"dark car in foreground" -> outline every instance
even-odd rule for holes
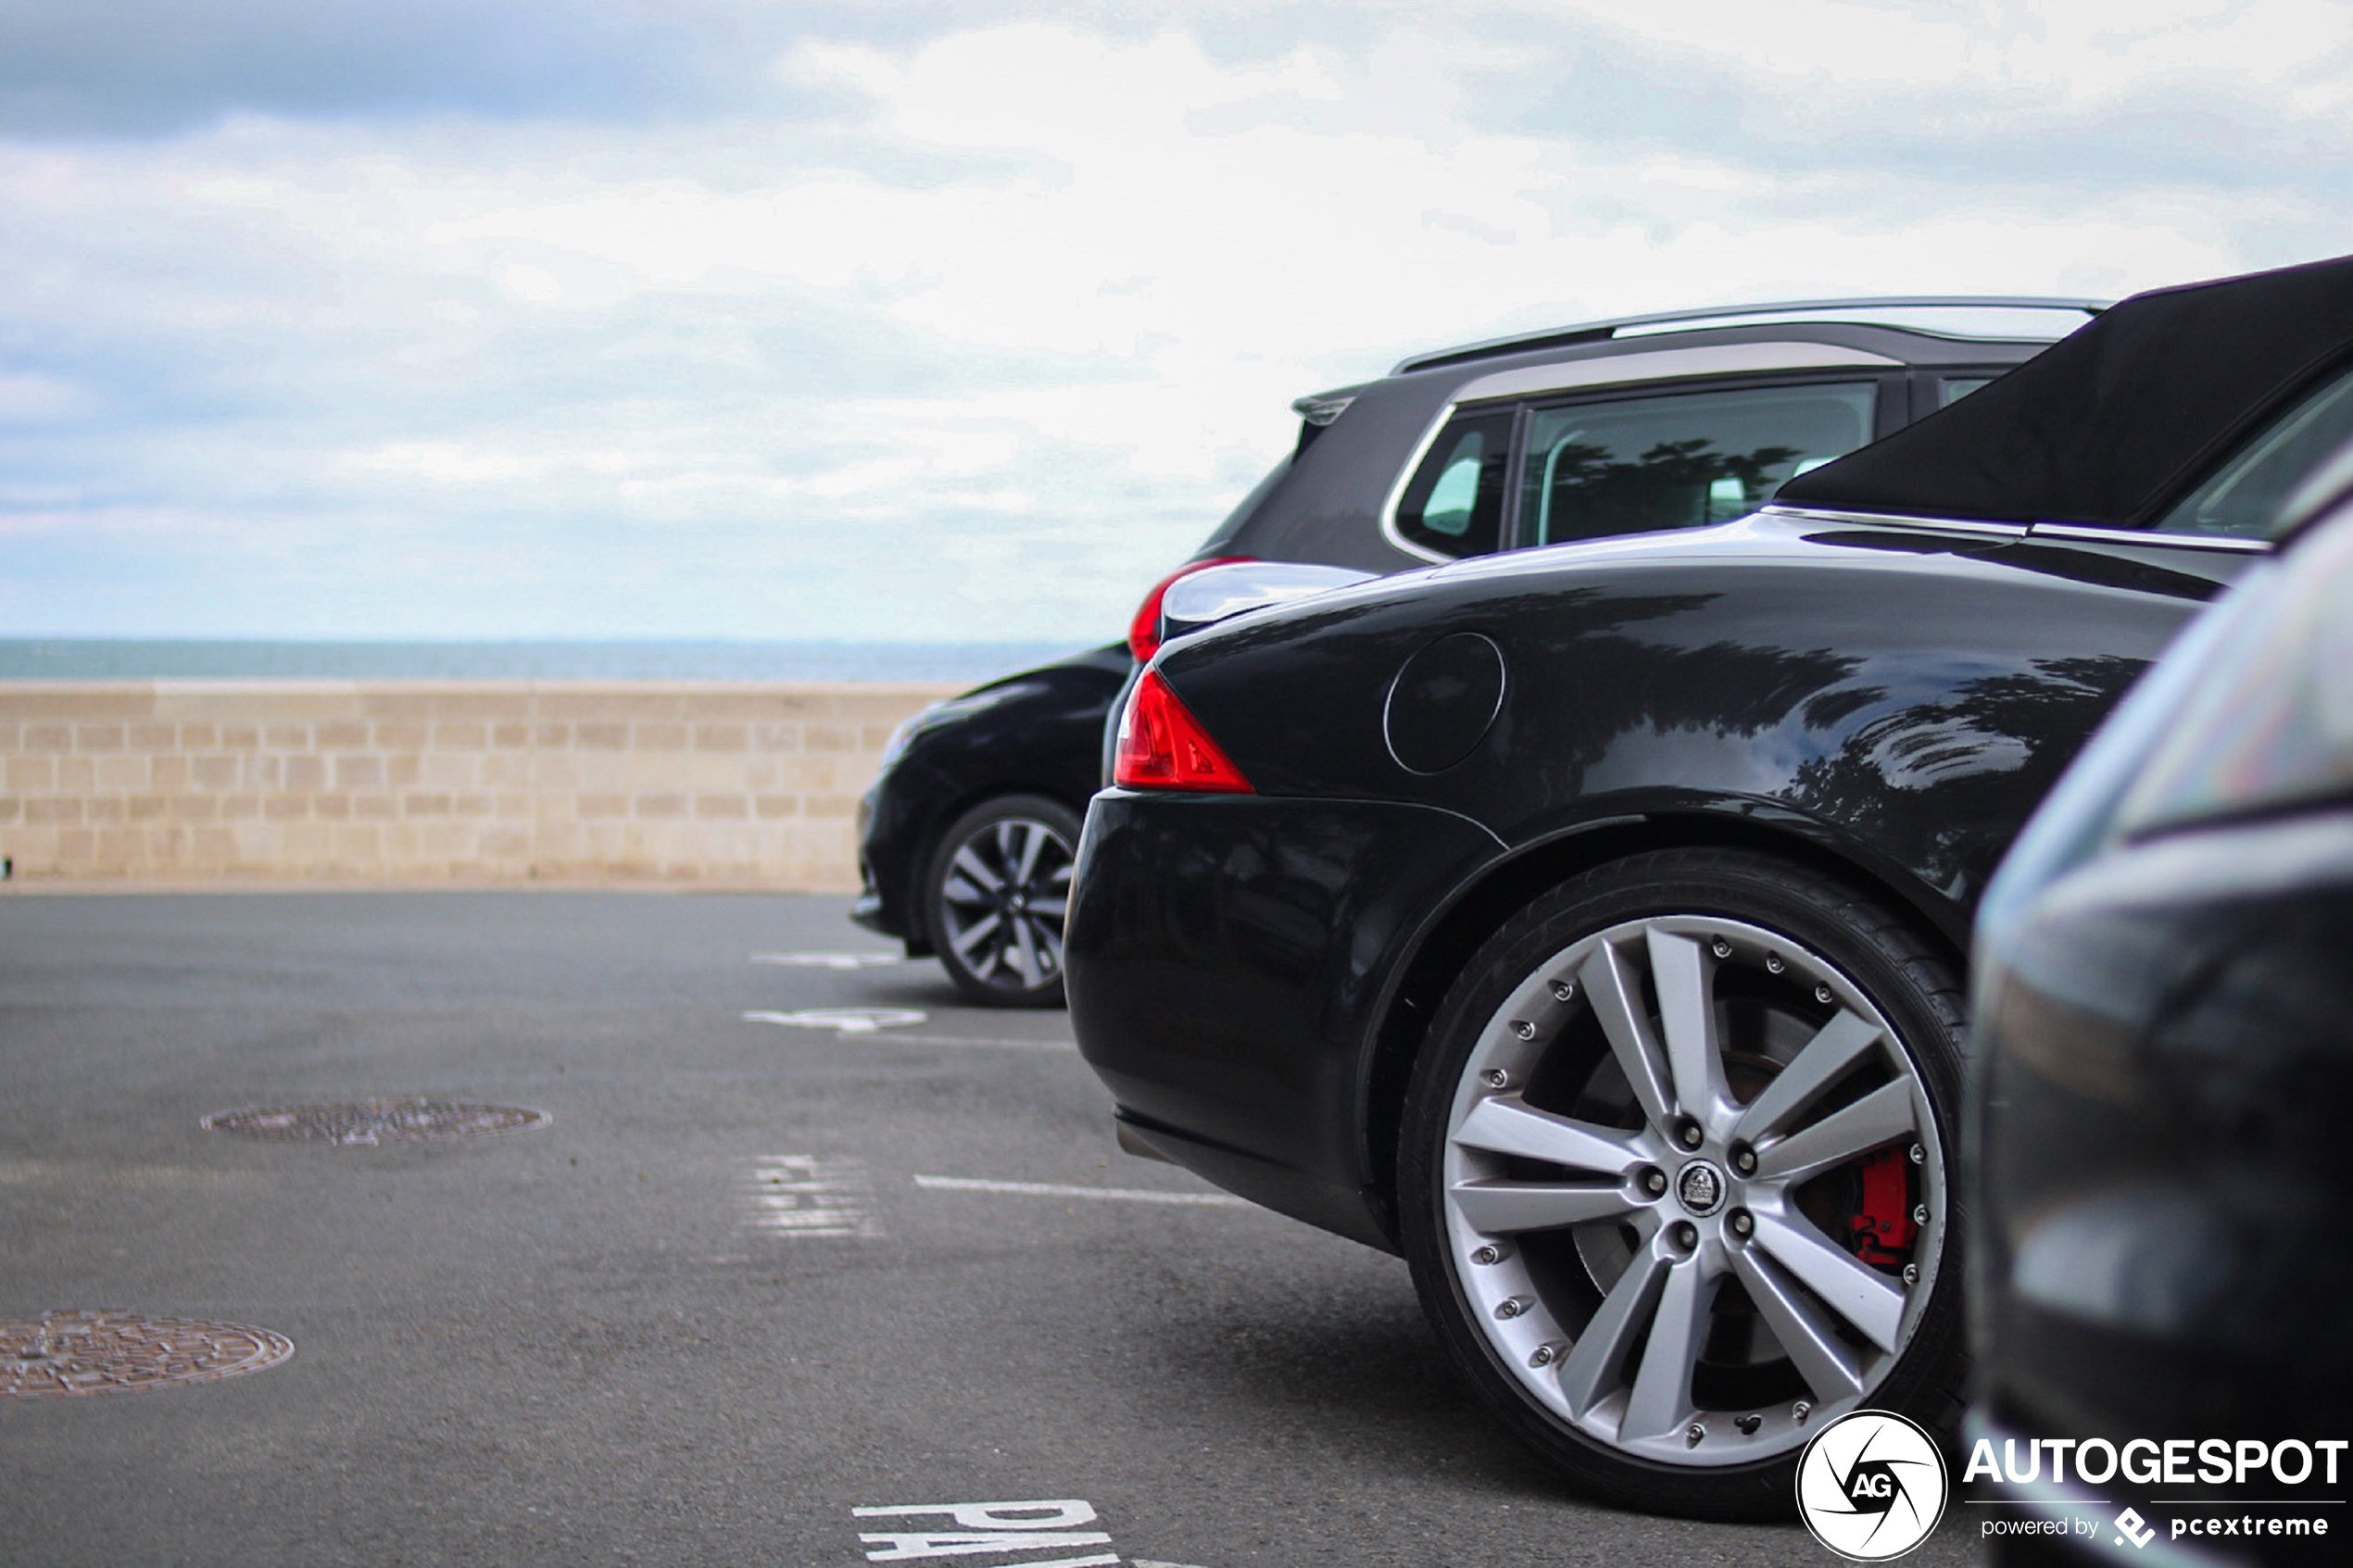
[[[2353,463],[2338,463],[2310,488],[2315,521],[2185,636],[2087,751],[2022,839],[1982,910],[1977,948],[1979,1023],[1972,1100],[1977,1225],[1971,1253],[1981,1400],[1972,1422],[1977,1477],[2014,1505],[2004,1516],[2068,1532],[1998,1535],[1996,1562],[2139,1560],[2115,1522],[2127,1506],[2174,1551],[2211,1562],[2343,1562],[2353,1556],[2353,1242],[2335,1218],[2353,1114]]]
[[[2194,611],[2268,547],[2276,495],[2345,425],[2353,341],[2353,259],[2138,296],[1982,391],[1782,488],[1773,506],[1718,526],[1526,551],[1351,586],[1170,640],[1138,682],[1122,718],[1116,785],[1089,807],[1070,898],[1067,985],[1080,1049],[1115,1097],[1123,1136],[1280,1211],[1405,1256],[1441,1340],[1503,1420],[1586,1488],[1630,1506],[1724,1517],[1787,1514],[1797,1450],[1828,1419],[1869,1402],[1955,1431],[1962,1365],[1954,1165],[1962,1064],[1963,955],[1979,895],[2020,825],[2099,720]],[[1515,442],[1504,493],[1519,495],[1542,449]]]
[[[1562,540],[1700,526],[1753,510],[1788,479],[1909,423],[2008,370],[2100,307],[2082,300],[1929,298],[1817,302],[1682,312],[1593,323],[1413,357],[1381,380],[1301,398],[1298,443],[1177,572],[1235,559],[1336,565],[1376,574]],[[1098,785],[1106,721],[1136,663],[1152,653],[1162,582],[1139,608],[1126,648],[1114,645],[1004,679],[920,715],[896,738],[862,812],[862,892],[852,918],[918,954],[936,954],[967,997],[992,1005],[1051,1005],[1061,1000],[1060,931],[1070,858],[1087,799]]]

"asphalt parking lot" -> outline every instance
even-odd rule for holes
[[[889,952],[845,922],[840,897],[521,894],[23,897],[0,901],[0,1319],[97,1307],[257,1326],[291,1339],[291,1359],[241,1377],[136,1393],[0,1401],[0,1557],[12,1564],[771,1563],[847,1568],[869,1560],[1140,1565],[1821,1564],[1834,1561],[1795,1527],[1723,1527],[1630,1516],[1579,1503],[1487,1421],[1441,1363],[1400,1261],[1226,1199],[1183,1172],[1116,1152],[1106,1096],[1071,1049],[1065,1016],[965,1009],[932,964],[809,957]],[[361,1145],[251,1140],[199,1123],[233,1109],[405,1097],[528,1107],[547,1124],[446,1141]],[[1977,1512],[1960,1507],[1913,1562],[1969,1561]],[[834,1008],[914,1014],[867,1031],[794,1016]],[[946,1505],[1049,1499],[1072,1507],[957,1520]],[[984,1532],[1063,1519],[1007,1545]]]

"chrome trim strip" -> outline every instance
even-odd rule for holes
[[[1434,564],[1445,564],[1459,558],[1451,557],[1404,538],[1398,527],[1395,517],[1405,489],[1441,432],[1456,412],[1456,404],[1451,400],[1441,408],[1433,420],[1415,445],[1390,489],[1379,514],[1379,529],[1385,539],[1394,547],[1413,558]]]
[[[2270,553],[2274,546],[2269,541],[2165,532],[2146,529],[2120,529],[2085,525],[2036,522],[2030,531],[2032,537],[2194,549],[2233,554],[2258,555]]]
[[[1773,503],[1760,508],[1758,515],[1801,521],[1870,527],[1892,527],[2017,539],[2025,538],[2031,532],[2026,525],[1901,514],[1883,514],[1798,508]]]
[[[1843,368],[1873,369],[1902,368],[1901,360],[1868,351],[1824,344],[1787,342],[1655,349],[1562,362],[1491,374],[1458,386],[1452,399],[1455,404],[1674,378]]]

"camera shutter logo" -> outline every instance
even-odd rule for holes
[[[1928,1433],[1913,1422],[1884,1411],[1856,1411],[1830,1424],[1808,1443],[1800,1459],[1795,1485],[1799,1512],[1810,1533],[1828,1549],[1851,1561],[1875,1562],[1897,1558],[1916,1547],[1935,1529],[1948,1500],[1949,1482],[1944,1458]]]

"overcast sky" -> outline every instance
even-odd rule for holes
[[[759,0],[6,0],[0,6],[0,634],[1071,640],[1114,636],[1143,586],[1187,553],[1293,438],[1290,397],[1378,372],[1406,351],[1598,315],[1779,297],[1925,292],[2110,294],[2353,251],[2353,6],[2343,0],[2142,0],[2136,5],[1563,0],[1549,5],[776,5]]]

